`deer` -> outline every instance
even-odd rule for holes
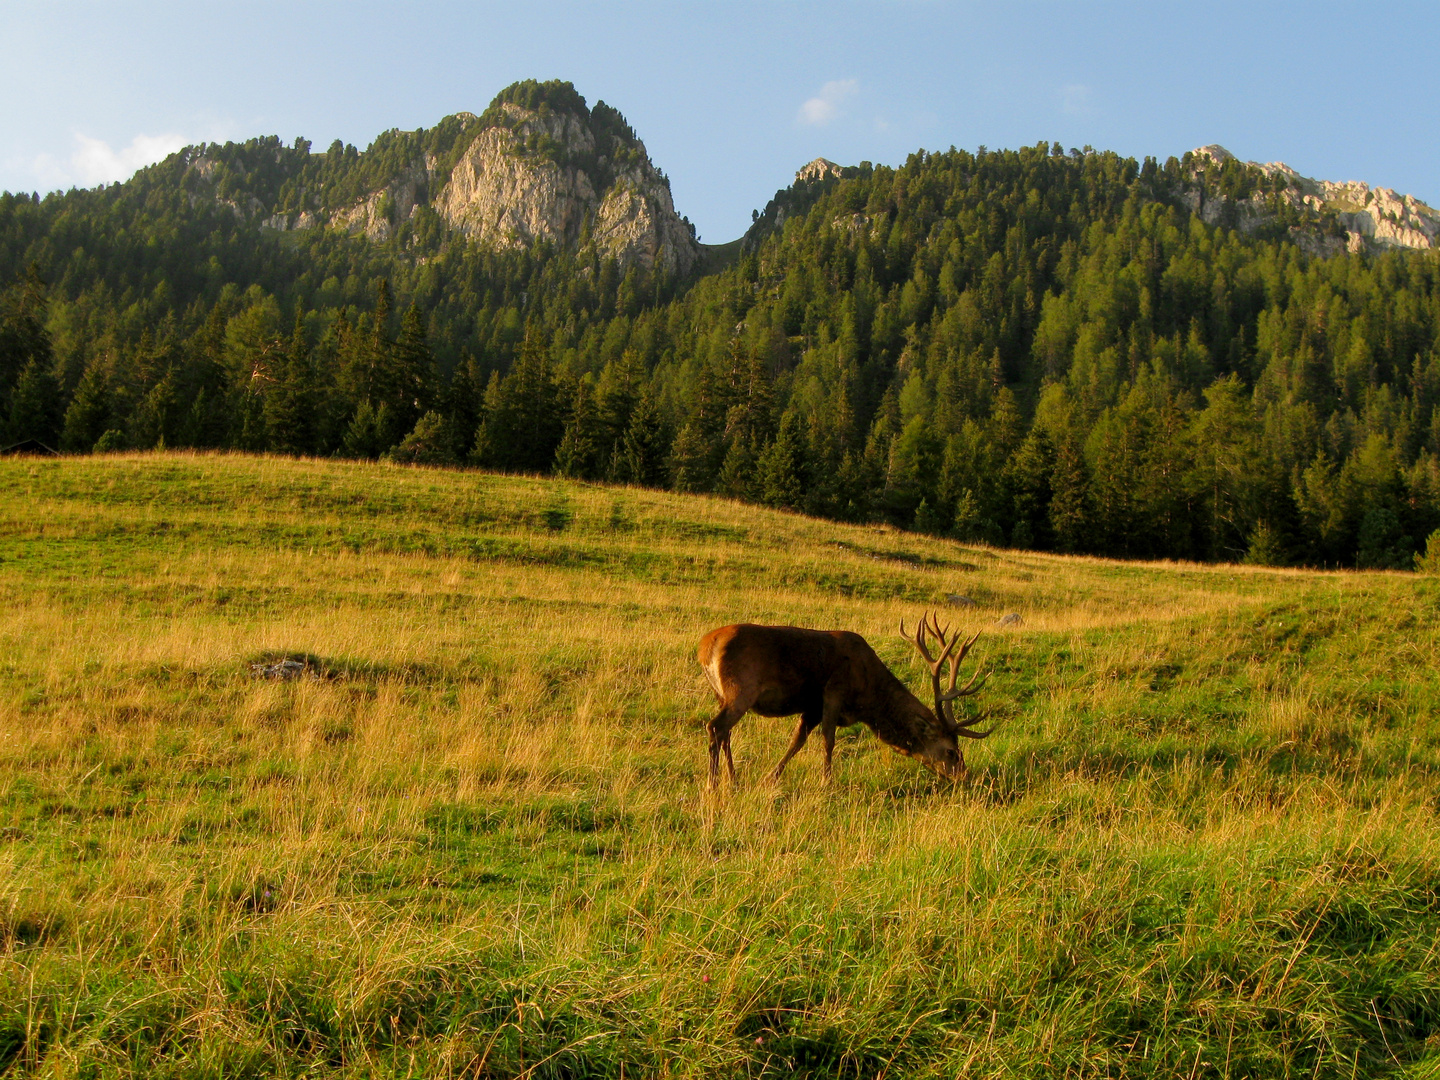
[[[927,613],[911,636],[900,622],[900,635],[913,644],[930,669],[935,706],[924,704],[891,671],[861,635],[847,631],[747,624],[726,625],[703,635],[696,656],[718,701],[719,711],[709,723],[709,782],[712,789],[719,784],[719,757],[723,750],[731,784],[737,781],[729,737],[732,729],[748,711],[765,717],[800,716],[790,745],[768,777],[774,783],[817,726],[824,741],[824,782],[831,782],[835,729],[863,722],[889,747],[920,762],[936,774],[959,782],[967,775],[959,740],[985,738],[995,730],[975,730],[982,718],[955,719],[953,701],[978,693],[990,676],[977,670],[965,685],[956,688],[961,665],[979,636],[979,630],[966,641]],[[949,662],[949,685],[942,687],[942,669]],[[933,656],[928,641],[933,637],[939,654]]]

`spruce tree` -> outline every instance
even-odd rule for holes
[[[132,413],[129,422],[129,441],[132,446],[145,449],[160,447],[174,443],[177,432],[176,414],[178,410],[178,397],[174,370],[167,370],[143,396]]]
[[[555,471],[558,476],[577,479],[594,479],[599,467],[599,442],[601,431],[592,392],[586,379],[578,379],[575,383],[569,416],[555,458]]]
[[[21,280],[0,291],[0,417],[7,417],[12,410],[11,396],[27,368],[35,363],[37,372],[53,370],[53,358],[51,342],[45,327],[46,309],[46,289],[36,266],[32,263]],[[42,392],[32,378],[30,393]]]
[[[425,323],[417,307],[411,303],[402,318],[400,335],[391,348],[393,375],[391,379],[393,419],[397,426],[409,430],[420,416],[435,405],[438,374],[428,343]]]
[[[617,478],[625,482],[647,487],[658,487],[664,484],[670,443],[662,415],[647,388],[641,395],[634,409],[622,443],[621,465],[617,471],[621,473]]]
[[[453,463],[446,436],[444,417],[439,412],[431,410],[420,417],[411,431],[403,438],[399,444],[385,455],[387,459],[399,463],[426,465],[444,465]]]
[[[758,463],[758,486],[760,498],[768,505],[781,508],[800,509],[804,501],[806,468],[805,449],[798,416],[788,411],[783,418],[776,438],[766,449]]]
[[[110,375],[107,362],[98,355],[88,363],[65,414],[61,438],[61,448],[71,451],[88,453],[111,426],[111,406]]]
[[[508,466],[512,447],[510,406],[505,391],[504,380],[498,371],[492,371],[489,376],[481,404],[480,417],[473,444],[468,455],[472,463],[489,468],[503,468]]]
[[[690,493],[708,491],[714,475],[714,442],[704,434],[702,422],[692,418],[683,425],[673,444],[670,465],[671,484],[675,491]]]
[[[1063,440],[1057,451],[1051,482],[1052,494],[1049,506],[1049,522],[1057,549],[1062,552],[1077,553],[1094,549],[1091,532],[1092,524],[1091,499],[1089,475],[1084,456],[1077,438],[1072,436]]]
[[[360,402],[344,434],[341,449],[343,456],[359,459],[377,460],[388,448],[387,441],[390,424],[387,404],[383,403],[375,409],[367,399]]]
[[[754,499],[759,491],[756,463],[757,455],[749,439],[742,436],[731,441],[715,485],[715,491],[733,498]]]
[[[302,310],[297,307],[294,325],[289,340],[277,354],[274,379],[265,394],[265,415],[270,449],[286,454],[299,455],[313,452],[318,408],[318,395],[314,383],[311,352],[305,332]]]
[[[623,443],[645,381],[644,366],[638,353],[627,348],[618,360],[609,362],[602,369],[595,393],[596,432],[603,473],[609,478],[624,481],[622,476],[627,467],[623,461]]]
[[[1009,540],[1013,547],[1047,550],[1053,545],[1049,512],[1056,455],[1053,443],[1043,429],[1037,427],[1030,432],[1006,466],[1003,479],[1009,498]]]
[[[0,444],[14,444],[33,439],[50,448],[59,447],[62,414],[59,384],[48,364],[33,358],[24,368],[11,395],[8,417],[0,437]]]

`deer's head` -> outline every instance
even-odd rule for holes
[[[901,635],[913,643],[930,669],[934,699],[933,712],[921,705],[927,715],[919,718],[915,756],[936,773],[957,781],[965,777],[966,769],[960,742],[961,738],[978,739],[988,736],[994,729],[978,731],[973,728],[981,718],[957,721],[954,712],[954,701],[978,692],[988,679],[988,673],[982,675],[978,669],[964,686],[956,687],[961,664],[979,636],[979,631],[963,642],[959,633],[951,634],[949,626],[941,627],[936,616],[927,613],[920,622],[913,636],[906,631],[903,619],[900,625]],[[940,655],[931,655],[930,638],[935,640]],[[947,663],[949,667],[948,685],[942,686],[943,673]]]

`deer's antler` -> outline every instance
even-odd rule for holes
[[[988,679],[989,672],[982,673],[978,670],[963,687],[956,687],[961,664],[980,635],[978,629],[968,640],[962,641],[958,632],[952,635],[948,624],[942,627],[934,613],[926,613],[922,618],[913,637],[906,632],[903,618],[900,625],[901,635],[913,643],[930,668],[937,717],[947,721],[955,728],[957,734],[971,738],[982,738],[991,733],[971,730],[980,718],[956,722],[950,703],[959,698],[977,693]],[[927,644],[927,635],[934,637],[942,648],[938,657],[933,657]],[[942,669],[948,660],[950,666],[948,686],[941,690]]]

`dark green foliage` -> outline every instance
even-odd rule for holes
[[[35,440],[52,448],[58,446],[63,405],[60,388],[56,377],[50,337],[46,331],[46,290],[36,267],[31,265],[24,276],[0,292],[0,446]]]
[[[96,357],[87,367],[65,413],[61,444],[64,449],[83,452],[91,449],[109,427],[112,416],[110,405],[111,399],[108,364]]]
[[[612,466],[612,476],[616,481],[649,487],[663,486],[666,476],[666,466],[671,437],[650,392],[646,388],[636,403]]]
[[[530,81],[503,90],[482,117],[452,116],[428,131],[384,133],[364,153],[338,143],[323,155],[273,139],[187,149],[120,186],[47,197],[0,196],[0,412],[6,433],[47,430],[69,450],[87,451],[110,429],[134,447],[182,445],[373,457],[397,451],[427,415],[425,459],[718,492],[848,520],[876,519],[978,541],[1127,556],[1407,567],[1420,540],[1440,528],[1440,279],[1433,256],[1412,252],[1309,258],[1288,240],[1291,228],[1324,232],[1326,222],[1280,205],[1277,182],[1237,163],[1145,162],[1042,144],[1017,151],[917,153],[898,168],[863,165],[782,191],[755,221],[734,264],[690,282],[603,260],[586,241],[575,250],[487,251],[448,231],[426,200],[479,130],[496,123],[526,136],[520,153],[571,154],[540,135],[561,122],[585,125],[597,147],[592,160],[566,160],[598,184],[642,149],[622,115],[598,101],[592,110],[568,83]],[[380,241],[298,224],[300,213],[342,209],[375,192],[395,192],[413,179],[417,208]],[[1181,199],[1270,197],[1276,222],[1250,235],[1202,224]]]
[[[600,473],[600,446],[605,436],[596,413],[593,392],[587,379],[581,379],[576,382],[568,416],[560,444],[556,451],[555,472],[560,476],[577,479],[595,479]]]
[[[409,464],[436,465],[455,464],[446,435],[444,418],[436,411],[429,411],[419,418],[414,427],[389,455],[392,460]]]

